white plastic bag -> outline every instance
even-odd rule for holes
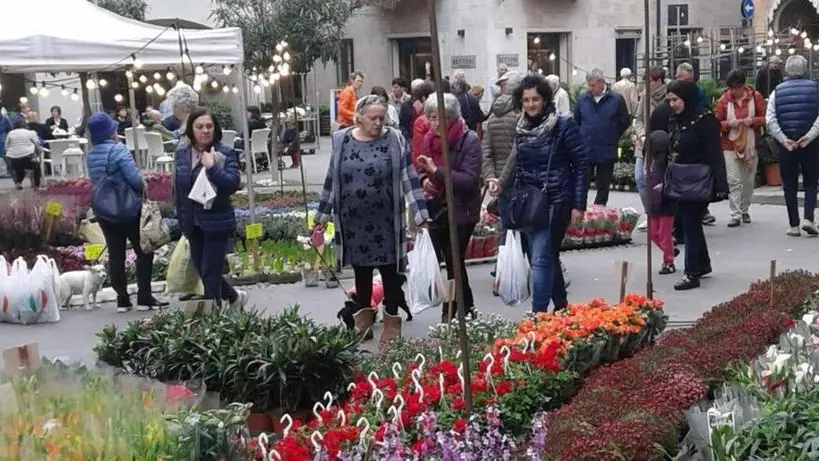
[[[4,323],[9,304],[7,294],[9,271],[9,267],[5,258],[0,254],[0,323]]]
[[[42,313],[35,304],[33,294],[35,285],[31,283],[31,276],[26,263],[22,257],[18,257],[12,264],[8,282],[9,307],[6,316],[6,321],[11,323],[26,324],[36,323]]]
[[[441,273],[440,266],[428,230],[422,228],[417,235],[414,249],[408,253],[408,259],[409,271],[407,279],[408,287],[408,302],[412,313],[417,314],[425,310],[442,304],[445,298],[444,287],[445,281]]]
[[[507,305],[516,305],[524,302],[530,297],[530,285],[529,281],[530,269],[529,263],[523,252],[521,236],[518,231],[507,230],[505,244],[499,248],[497,263],[495,283],[497,291],[502,301]]]
[[[52,267],[48,259],[44,256],[40,255],[28,275],[28,286],[23,298],[25,301],[18,306],[18,311],[20,323],[25,324],[32,324],[46,321],[49,316],[53,317],[53,314],[48,314],[53,309],[58,310],[56,295],[54,291],[54,276]]]
[[[41,271],[45,280],[43,291],[39,296],[38,302],[40,303],[42,309],[42,313],[38,323],[56,323],[61,320],[61,316],[59,306],[60,285],[59,270],[54,259],[40,255],[38,258],[38,263],[42,260]]]
[[[216,192],[214,187],[208,178],[206,173],[206,169],[202,167],[190,191],[188,198],[201,204],[202,204],[205,209],[209,209],[216,196]]]

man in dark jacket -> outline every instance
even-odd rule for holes
[[[806,58],[800,55],[791,55],[785,63],[785,80],[770,94],[766,114],[767,131],[777,142],[782,181],[789,222],[788,236],[800,236],[802,230],[810,236],[819,235],[819,230],[814,222],[819,170],[819,143],[814,142],[819,135],[819,89],[816,83],[808,78],[809,67]],[[804,216],[800,223],[797,196],[800,171],[805,189]]]
[[[758,71],[756,75],[755,88],[763,97],[767,99],[777,86],[783,81],[783,77],[781,69],[781,61],[779,57],[774,55],[769,57],[766,66]]]
[[[463,72],[458,72],[453,79],[452,88],[453,93],[459,101],[462,117],[465,121],[467,126],[470,130],[477,131],[478,126],[485,118],[477,98],[469,93],[470,86],[466,81]]]
[[[579,98],[574,108],[574,119],[579,124],[580,132],[588,152],[588,160],[589,182],[594,180],[597,190],[594,204],[607,205],[614,166],[617,156],[617,148],[620,137],[630,125],[631,121],[625,101],[622,96],[608,89],[602,71],[594,68],[586,77],[588,91]]]

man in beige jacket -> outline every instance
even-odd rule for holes
[[[636,86],[631,80],[632,72],[630,68],[623,68],[620,72],[621,79],[612,85],[612,90],[620,94],[625,100],[629,115],[634,117],[637,109],[638,101],[638,94]]]

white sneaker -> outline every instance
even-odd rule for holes
[[[144,305],[140,305],[138,304],[136,308],[137,311],[142,312],[150,311],[151,310],[151,306]]]
[[[118,307],[117,309],[117,313],[126,313],[132,310],[132,307]]]
[[[567,290],[571,284],[571,280],[568,275],[568,272],[565,266],[561,261],[561,269],[564,280],[564,286]]]
[[[237,297],[235,301],[230,304],[230,308],[234,310],[243,310],[246,305],[248,301],[248,295],[246,291],[241,290],[237,290]]]
[[[638,231],[643,232],[647,232],[648,222],[647,220],[644,220],[638,224],[637,229]]]
[[[790,227],[785,233],[789,236],[797,237],[801,236],[801,232],[799,228],[800,227]]]
[[[810,236],[815,236],[819,235],[819,230],[816,226],[814,222],[806,219],[803,219],[800,226],[801,230],[805,232]]]

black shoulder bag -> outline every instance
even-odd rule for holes
[[[561,139],[555,139],[549,149],[549,157],[544,181],[541,187],[533,185],[521,186],[521,175],[532,175],[517,168],[513,191],[507,199],[506,206],[501,208],[503,222],[506,228],[512,230],[529,231],[550,228],[550,203],[547,183],[555,150]],[[558,130],[557,125],[552,130]]]

